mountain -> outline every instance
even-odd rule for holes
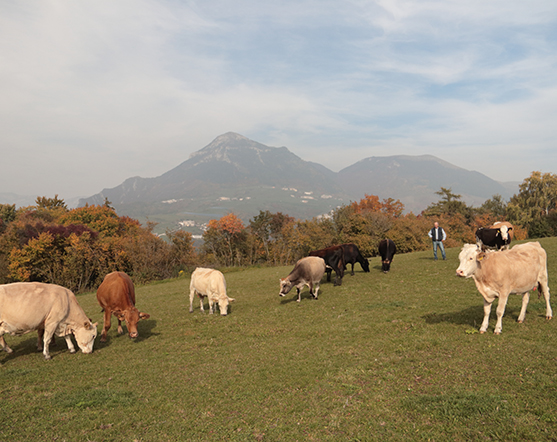
[[[362,160],[336,173],[319,164],[303,160],[284,147],[269,147],[235,133],[230,132],[220,136],[173,169],[156,178],[133,177],[116,187],[79,201],[80,206],[87,204],[104,204],[105,200],[110,201],[119,214],[159,223],[155,231],[163,232],[180,224],[194,233],[201,233],[199,225],[232,211],[246,222],[263,210],[285,213],[296,218],[304,219],[324,214],[337,207],[363,198],[365,194],[377,195],[381,198],[399,199],[407,210],[417,214],[441,197],[434,193],[445,187],[460,195],[467,204],[477,206],[498,193],[507,201],[518,189],[518,183],[499,183],[478,172],[465,170],[431,155],[371,157]]]
[[[453,193],[461,195],[463,201],[470,205],[478,206],[495,194],[499,194],[507,201],[518,189],[518,183],[499,183],[478,172],[466,170],[430,155],[414,156],[402,155],[385,157],[369,157],[343,169],[338,174],[339,183],[347,193],[357,200],[363,198],[365,193],[377,195],[382,199],[387,198],[399,199],[404,204],[407,211],[419,213],[432,203],[437,202],[440,197],[434,193],[442,187],[451,189]]]
[[[349,201],[349,197],[338,183],[336,174],[323,166],[303,160],[284,147],[268,147],[235,133],[230,132],[220,136],[204,148],[192,154],[189,159],[171,170],[156,178],[132,177],[113,189],[105,189],[99,194],[80,200],[80,206],[87,204],[103,204],[107,198],[121,215],[127,215],[141,219],[147,217],[152,221],[162,222],[175,216],[212,219],[233,211],[246,221],[263,210],[286,213],[297,218],[309,218],[329,211],[336,207]]]

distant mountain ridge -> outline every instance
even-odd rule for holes
[[[463,169],[430,155],[412,156],[407,155],[364,158],[336,173],[317,163],[305,161],[284,147],[269,147],[233,132],[229,132],[219,136],[208,145],[190,155],[190,158],[167,172],[155,178],[132,177],[127,179],[120,185],[87,198],[80,199],[78,205],[111,203],[119,214],[157,222],[167,229],[186,219],[206,220],[219,217],[229,212],[234,212],[246,221],[264,210],[284,213],[296,218],[305,219],[324,214],[341,205],[361,199],[365,194],[377,195],[381,198],[399,199],[407,210],[418,214],[430,204],[439,200],[435,192],[445,187],[462,196],[463,201],[476,206],[498,193],[506,200],[518,191],[518,183],[500,183],[480,173]]]
[[[345,191],[358,199],[363,198],[365,191],[361,183],[366,183],[365,188],[374,189],[371,193],[380,197],[398,199],[405,204],[406,210],[419,213],[433,202],[439,201],[439,196],[434,193],[442,187],[451,188],[454,193],[459,194],[466,203],[477,207],[497,193],[507,199],[513,195],[512,187],[498,182],[478,172],[463,169],[431,155],[410,156],[406,155],[395,156],[366,158],[342,170],[338,174],[339,182]],[[518,190],[518,182],[515,189]]]

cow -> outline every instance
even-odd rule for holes
[[[484,318],[479,332],[485,333],[488,327],[491,306],[496,297],[500,299],[497,308],[497,320],[494,333],[499,335],[502,330],[502,319],[509,294],[513,293],[522,294],[522,306],[518,319],[519,324],[524,321],[529,298],[529,291],[537,288],[544,296],[546,303],[546,319],[552,319],[552,310],[550,304],[550,294],[548,285],[547,258],[545,251],[537,241],[514,246],[512,249],[497,252],[493,251],[483,252],[476,244],[465,244],[459,255],[460,264],[456,272],[459,277],[473,278],[477,288],[484,298]]]
[[[214,303],[218,303],[221,316],[227,316],[229,303],[234,301],[234,298],[229,298],[227,294],[226,282],[223,274],[217,270],[207,268],[197,267],[191,275],[190,290],[190,313],[193,312],[193,300],[197,292],[200,299],[200,310],[204,312],[203,303],[203,297],[207,297],[209,305],[209,313],[213,315],[213,307]]]
[[[475,235],[477,244],[484,250],[488,247],[494,248],[498,250],[508,248],[508,247],[512,240],[513,234],[513,225],[507,222],[495,222],[492,226],[482,227],[476,230]]]
[[[12,353],[12,349],[7,345],[4,339],[4,334],[21,335],[37,329],[42,334],[43,338],[42,352],[46,360],[52,359],[49,353],[49,345],[54,334],[65,338],[70,353],[75,353],[75,348],[71,339],[71,333],[75,336],[76,342],[83,353],[88,354],[92,352],[95,339],[97,335],[97,323],[92,323],[78,303],[74,293],[67,289],[58,285],[36,282],[19,282],[10,284],[0,285],[0,346],[8,353]]]
[[[334,269],[336,275],[334,285],[341,285],[345,267],[344,260],[344,252],[342,247],[338,245],[323,249],[312,251],[308,254],[311,256],[323,258],[327,267],[326,271],[327,273],[327,282],[331,282],[331,274]]]
[[[393,240],[389,239],[384,239],[380,241],[380,242],[378,247],[382,262],[382,270],[385,274],[390,271],[390,266],[396,252],[396,246]]]
[[[133,339],[137,338],[139,334],[137,328],[138,320],[148,319],[151,315],[139,311],[135,306],[135,292],[133,283],[131,279],[126,273],[116,271],[106,275],[103,281],[97,290],[97,300],[104,312],[104,323],[100,341],[105,343],[107,339],[107,333],[111,326],[111,315],[114,314],[118,320],[118,334],[123,334],[122,321],[126,321],[129,337]]]
[[[343,254],[344,268],[346,271],[348,263],[352,265],[351,271],[351,275],[354,276],[354,265],[357,261],[361,266],[364,272],[370,272],[369,264],[368,260],[362,256],[357,246],[351,242],[347,244],[340,244],[343,250]]]
[[[280,279],[280,289],[279,296],[283,297],[288,294],[292,287],[296,287],[298,297],[297,302],[300,302],[301,298],[301,291],[306,284],[309,288],[310,294],[314,299],[318,299],[318,293],[321,279],[325,273],[326,267],[324,259],[316,256],[309,256],[298,260],[294,268],[287,277]]]

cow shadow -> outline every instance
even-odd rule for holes
[[[16,344],[10,342],[10,335],[4,335],[7,344],[14,351],[11,353],[7,353],[1,350],[0,351],[0,356],[4,357],[4,359],[0,358],[0,367],[4,361],[5,362],[23,356],[37,354],[41,359],[45,359],[42,355],[42,350],[37,350],[37,338],[32,332],[27,339],[23,340]],[[54,336],[49,347],[49,352],[52,359],[65,352],[70,353],[65,340],[63,337]],[[76,344],[74,336],[72,338],[77,353],[80,352],[79,346]]]
[[[33,354],[41,354],[37,349],[37,339],[36,334],[34,337],[30,337],[16,344],[10,342],[10,335],[6,334],[4,336],[6,343],[13,351],[12,353],[8,353],[0,350],[0,362],[0,366],[4,362],[12,360],[21,356]],[[58,347],[51,345],[50,350],[52,355],[53,349]]]
[[[298,298],[299,297],[295,294],[291,297],[289,297],[290,293],[285,297],[281,297],[280,303],[281,305],[285,305],[293,302],[297,302]],[[310,291],[303,291],[301,294],[301,302],[305,300],[312,300],[316,301],[317,300],[308,292]],[[318,297],[318,301],[319,299],[323,293],[324,292],[320,289],[318,293]]]
[[[477,305],[479,306],[470,307],[460,311],[444,313],[430,313],[421,317],[423,318],[427,324],[437,324],[445,322],[457,325],[465,325],[475,327],[479,327],[483,320],[484,314],[483,305]],[[520,308],[506,306],[504,317],[511,318],[516,321],[518,318],[520,312]],[[496,310],[497,304],[493,304],[490,319],[496,318]]]
[[[95,341],[95,348],[104,348],[110,346],[114,339],[127,339],[135,343],[139,343],[159,335],[159,333],[153,331],[157,325],[157,321],[153,319],[147,319],[139,321],[137,325],[138,333],[138,337],[134,339],[129,338],[127,326],[123,322],[122,326],[124,331],[122,335],[117,334],[117,321],[115,324],[113,318],[113,323],[108,333],[106,342],[101,342],[100,337],[103,325],[99,323],[98,330],[99,330],[97,338]]]
[[[457,325],[464,325],[476,327],[480,325],[483,319],[484,312],[483,311],[483,306],[479,305],[479,306],[470,307],[460,311],[443,313],[429,313],[421,317],[423,318],[427,324],[432,324],[449,323]]]

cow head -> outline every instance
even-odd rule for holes
[[[363,268],[364,272],[370,272],[369,262],[368,259],[364,258],[361,262],[362,270]]]
[[[280,284],[280,289],[279,296],[283,297],[287,294],[289,293],[293,286],[291,281],[286,278],[282,278],[279,280]]]
[[[83,353],[87,354],[92,353],[94,341],[97,335],[97,323],[92,323],[90,320],[85,322],[83,327],[77,327],[73,332],[77,343]]]
[[[125,321],[128,331],[129,337],[133,339],[138,337],[137,323],[143,319],[147,319],[151,316],[146,313],[140,312],[137,308],[133,307],[133,308],[126,310],[123,312],[120,311],[115,313],[117,317],[120,321]]]
[[[460,264],[456,271],[456,274],[461,277],[469,278],[473,275],[478,267],[479,262],[480,262],[486,257],[486,253],[481,250],[476,244],[465,244],[460,252],[459,257]]]
[[[392,260],[390,259],[385,259],[387,260],[382,260],[382,270],[385,274],[386,273],[390,271],[390,267]]]
[[[219,297],[218,303],[219,305],[219,309],[221,316],[225,316],[227,315],[229,303],[234,301],[235,299],[234,298],[230,298],[226,295],[222,295],[224,296]]]

